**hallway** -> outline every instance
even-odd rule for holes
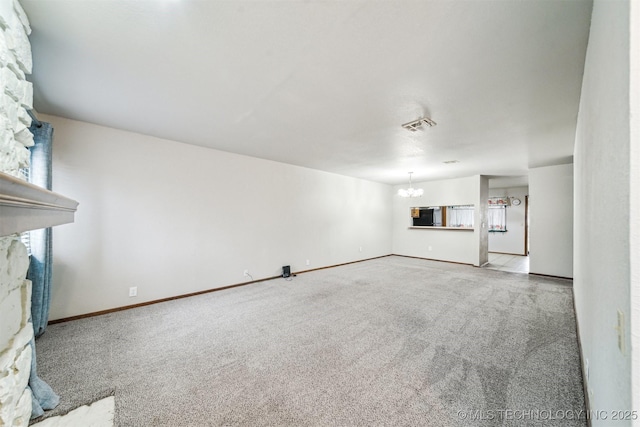
[[[489,263],[482,268],[508,272],[529,274],[529,257],[527,256],[489,252]]]

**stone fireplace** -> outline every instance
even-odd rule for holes
[[[31,282],[25,278],[29,263],[27,250],[20,238],[20,232],[72,222],[77,202],[27,183],[21,177],[20,169],[28,167],[30,155],[28,148],[33,145],[33,136],[29,130],[31,119],[27,111],[32,109],[33,87],[25,78],[32,71],[31,50],[28,37],[31,31],[27,17],[17,0],[2,0],[0,4],[0,80],[3,86],[0,95],[0,426],[28,426],[32,408],[31,393],[27,386],[29,380],[32,356],[30,342],[33,336],[33,328],[29,321],[31,309]]]

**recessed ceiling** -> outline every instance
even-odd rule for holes
[[[529,168],[571,162],[592,2],[579,0],[551,1],[259,1],[134,1],[20,0],[32,23],[34,101],[37,111],[154,136],[391,184],[404,183],[409,170],[416,181],[484,174],[495,176],[525,176]],[[427,116],[438,124],[410,133],[400,125]],[[454,158],[460,163],[444,164]]]

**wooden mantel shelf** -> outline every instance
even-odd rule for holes
[[[0,172],[0,236],[5,236],[26,231],[50,227],[73,222],[78,202],[69,198],[37,186],[7,174]]]

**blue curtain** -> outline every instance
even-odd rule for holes
[[[29,237],[31,252],[31,260],[27,276],[32,282],[32,296],[31,315],[35,336],[39,337],[45,331],[48,320],[51,290],[52,244],[52,233],[51,228],[30,231]],[[31,149],[31,166],[29,176],[29,181],[38,186],[52,190],[52,147],[53,127],[48,123],[41,122],[40,128],[34,124],[29,129],[34,135],[35,144]]]
[[[32,293],[31,316],[35,337],[42,335],[46,328],[48,321],[51,292],[52,266],[52,228],[30,231],[29,236],[31,255],[31,259],[27,277],[32,283]],[[35,145],[31,148],[31,166],[29,176],[29,181],[34,184],[47,189],[52,190],[52,148],[53,128],[50,123],[41,122],[40,127],[33,123],[29,130],[34,134]],[[31,343],[32,352],[33,356],[29,384],[33,395],[32,404],[32,418],[42,415],[44,411],[55,408],[59,402],[59,398],[48,385],[37,376],[37,364],[34,338]]]
[[[37,367],[35,343],[35,338],[33,338],[30,343],[32,350],[32,355],[31,370],[28,387],[31,389],[32,395],[32,410],[31,417],[32,419],[40,416],[44,414],[44,410],[54,409],[59,403],[59,397],[46,382],[39,378],[37,374]]]

